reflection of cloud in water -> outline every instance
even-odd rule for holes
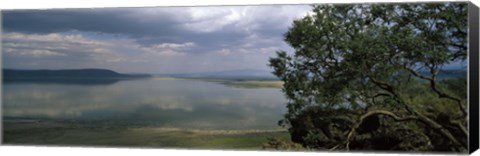
[[[5,85],[5,90],[3,94],[4,98],[4,106],[6,111],[4,111],[5,116],[18,116],[16,117],[26,116],[57,117],[73,117],[81,115],[85,111],[111,107],[115,104],[111,102],[112,98],[107,96],[97,96],[102,94],[102,92],[114,92],[118,93],[119,90],[115,88],[109,88],[108,90],[104,90],[94,87],[77,86],[53,85],[41,85],[35,84],[33,85]]]
[[[189,112],[193,112],[193,108],[192,103],[188,104],[186,102],[185,98],[179,97],[159,96],[160,97],[155,97],[148,99],[146,99],[140,103],[148,105],[164,110],[181,110]]]
[[[227,106],[228,105],[238,105],[245,106],[246,108],[253,105],[256,107],[274,108],[278,108],[280,106],[284,107],[284,101],[283,97],[280,97],[272,95],[268,92],[256,91],[252,89],[249,89],[243,92],[239,92],[233,96],[214,96],[207,100],[211,104]]]
[[[166,81],[160,80],[141,80],[137,81],[125,81],[107,86],[87,86],[31,84],[4,84],[4,116],[13,117],[44,117],[58,119],[94,119],[99,118],[111,121],[117,120],[121,122],[128,119],[134,122],[157,122],[168,126],[190,128],[194,127],[201,128],[227,127],[246,128],[253,126],[260,127],[270,126],[274,127],[285,111],[284,99],[280,91],[273,89],[242,89],[227,87],[213,83],[199,81],[177,80],[170,80]]]
[[[220,97],[212,99],[212,104],[227,105],[228,105],[232,104],[232,100],[226,97]]]

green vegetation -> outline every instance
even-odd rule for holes
[[[23,122],[17,121],[4,121],[4,143],[9,144],[55,145],[66,146],[72,145],[83,146],[100,146],[123,147],[145,147],[178,148],[218,149],[241,149],[258,150],[262,149],[262,145],[270,138],[288,139],[288,132],[282,130],[260,131],[241,131],[235,130],[231,131],[225,130],[200,130],[174,129],[151,127],[129,127],[95,126],[82,124],[78,124],[54,122],[27,121]]]
[[[325,150],[442,151],[467,152],[468,147],[466,83],[465,79],[452,80],[448,79],[439,80],[439,71],[447,64],[465,60],[467,55],[467,3],[441,3],[409,4],[383,4],[319,5],[315,6],[311,15],[295,21],[285,35],[285,40],[296,52],[291,55],[279,50],[276,57],[270,59],[270,65],[274,70],[274,74],[284,82],[283,90],[289,102],[287,104],[288,111],[280,125],[287,126],[291,135],[291,140],[307,148]]]

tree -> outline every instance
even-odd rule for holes
[[[294,50],[293,54],[278,50],[276,57],[270,59],[269,65],[274,69],[273,73],[284,82],[283,90],[289,102],[287,104],[288,111],[280,125],[288,126],[292,141],[299,143],[308,148],[338,150],[404,150],[427,151],[449,151],[466,152],[468,133],[466,129],[467,120],[466,99],[458,90],[458,83],[438,81],[438,73],[445,64],[465,60],[467,55],[467,3],[429,3],[427,4],[380,4],[318,5],[313,6],[313,14],[295,21],[284,36],[286,41]],[[465,86],[460,85],[460,89],[466,90]]]

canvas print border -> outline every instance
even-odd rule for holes
[[[469,70],[469,77],[468,75],[469,81],[469,103],[478,103],[478,97],[472,96],[473,95],[478,95],[478,44],[474,44],[473,40],[478,42],[478,16],[471,16],[473,15],[478,14],[478,8],[473,3],[469,3],[469,42],[469,58],[468,56],[469,64],[468,68]],[[471,134],[472,130],[474,132],[478,131],[478,105],[469,105],[469,130],[470,134],[469,143],[469,151],[472,152],[478,149],[478,133]],[[476,49],[476,54],[475,52]]]

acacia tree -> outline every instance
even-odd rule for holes
[[[466,95],[456,93],[463,91],[453,90],[450,84],[438,80],[438,73],[444,65],[465,60],[467,55],[467,3],[429,3],[427,4],[381,4],[319,5],[313,6],[313,14],[295,21],[285,34],[285,40],[294,50],[293,54],[278,50],[276,57],[270,59],[270,65],[274,70],[274,74],[284,82],[283,90],[288,100],[288,112],[279,124],[289,127],[292,141],[299,143],[308,148],[338,150],[389,150],[466,151],[468,134],[466,127],[467,122]],[[466,85],[461,83],[460,88],[466,90]]]

